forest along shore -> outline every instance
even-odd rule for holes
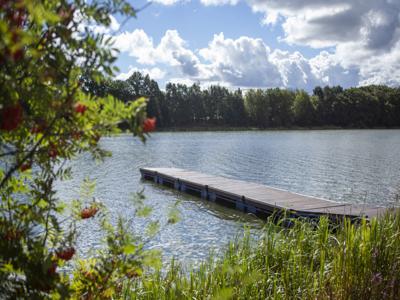
[[[165,90],[161,90],[157,82],[148,76],[135,71],[126,81],[118,80],[109,81],[99,84],[83,79],[83,86],[86,92],[101,96],[110,94],[125,102],[131,102],[141,96],[146,96],[149,100],[147,108],[148,115],[157,118],[157,128],[162,129],[174,130],[183,128],[193,130],[215,128],[223,130],[227,128],[286,128],[379,128],[400,128],[400,88],[393,88],[382,85],[374,85],[345,89],[340,86],[315,87],[311,93],[301,90],[293,90],[276,88],[270,89],[260,89],[234,90],[216,85],[203,89],[197,84],[189,85],[170,83],[166,84]]]

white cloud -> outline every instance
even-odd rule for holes
[[[318,55],[309,60],[311,71],[315,76],[320,81],[325,85],[341,85],[345,87],[353,86],[358,85],[360,79],[359,70],[358,68],[348,67],[350,68],[344,68],[341,64],[336,54],[332,54],[325,51],[323,51]]]
[[[153,42],[153,39],[146,34],[142,29],[137,29],[131,32],[125,32],[120,34],[115,37],[115,42],[114,46],[122,52],[126,52],[131,56],[136,58],[138,63],[146,65],[154,65],[157,63],[161,63],[176,67],[181,69],[182,73],[192,76],[196,76],[199,72],[198,67],[199,61],[192,51],[187,48],[185,41],[181,38],[176,30],[167,30],[165,34],[161,39],[160,43],[156,47]]]
[[[86,16],[84,16],[80,10],[75,10],[74,13],[73,18],[74,22],[78,23],[78,32],[80,33],[84,33],[86,28],[88,30],[96,34],[104,34],[109,35],[114,33],[119,30],[120,26],[120,24],[117,20],[113,15],[109,15],[110,20],[110,24],[107,26],[97,24],[93,19],[88,20]]]
[[[270,26],[282,26],[284,35],[279,41],[294,45],[301,45],[323,50],[320,54],[308,61],[299,53],[291,53],[272,51],[265,45],[261,45],[253,39],[240,38],[234,41],[220,37],[215,37],[208,47],[200,50],[200,55],[209,62],[205,65],[201,64],[190,52],[190,57],[181,56],[189,65],[184,73],[188,73],[193,67],[191,76],[204,77],[212,80],[216,79],[233,84],[253,84],[293,86],[308,86],[313,83],[351,85],[378,83],[393,85],[400,85],[400,61],[399,57],[400,47],[400,0],[394,0],[255,0],[243,0],[256,12],[264,14],[263,24]],[[201,0],[202,5],[236,5],[240,0]],[[331,53],[324,51],[327,47],[332,49]],[[270,75],[274,78],[265,78],[266,74]],[[245,49],[245,44],[253,50]]]
[[[276,65],[280,73],[282,80],[283,86],[295,88],[302,88],[309,89],[320,83],[320,80],[318,80],[313,72],[308,60],[302,56],[299,52],[290,53],[286,51],[275,50],[272,54],[271,57],[272,62]]]
[[[159,45],[154,45],[153,39],[140,29],[130,32],[122,33],[116,37],[116,44],[117,48],[136,58],[139,64],[151,66],[164,65],[172,71],[172,78],[166,78],[166,81],[182,82],[199,82],[203,85],[214,84],[218,83],[227,86],[249,88],[282,87],[312,89],[315,85],[340,84],[346,86],[358,84],[358,70],[353,68],[351,73],[341,66],[337,56],[324,51],[316,57],[310,60],[306,59],[300,52],[291,53],[286,51],[276,50],[272,51],[262,40],[243,36],[237,39],[225,38],[224,33],[216,34],[206,47],[198,50],[196,55],[188,46],[176,30],[168,30],[161,39]],[[148,74],[155,79],[163,79],[166,74],[158,66],[150,69],[131,68],[127,73],[120,74],[117,78],[122,79],[128,78],[134,71],[141,71]]]
[[[253,87],[270,86],[281,86],[282,82],[281,77],[277,68],[270,60],[270,50],[261,39],[255,39],[247,37],[241,37],[235,40],[229,39],[225,39],[223,33],[214,36],[213,40],[209,44],[207,48],[200,49],[199,54],[209,63],[205,66],[211,75],[207,80],[213,80],[217,79],[224,82],[228,82],[232,85],[237,86]]]
[[[146,75],[148,74],[149,75],[151,79],[158,80],[164,79],[166,72],[156,67],[150,69],[144,68],[140,69],[140,68],[130,66],[128,71],[125,73],[120,73],[116,78],[116,79],[121,80],[125,80],[129,78],[134,72],[139,72]]]
[[[101,25],[102,26],[96,25],[91,26],[91,29],[94,33],[99,34],[109,34],[118,31],[120,27],[120,25],[119,23],[114,16],[110,15],[110,24],[108,27]]]
[[[137,58],[138,62],[142,64],[154,65],[157,57],[153,44],[153,40],[141,29],[137,29],[132,32],[125,32],[118,35],[114,38],[114,47],[123,52],[127,52],[131,56]]]
[[[400,0],[333,0],[329,1],[321,0],[271,0],[267,1],[261,0],[247,0],[248,4],[256,11],[265,13],[265,24],[276,24],[277,19],[283,20],[282,25],[285,35],[282,40],[290,44],[309,46],[315,48],[334,47],[335,53],[329,58],[323,53],[311,62],[313,66],[313,71],[320,75],[324,74],[325,81],[340,84],[344,82],[354,81],[359,76],[359,85],[374,83],[400,85],[399,71],[400,67],[399,51],[400,35]],[[329,65],[328,70],[324,69],[323,64]],[[317,60],[320,67],[316,66]]]
[[[240,1],[238,0],[202,0],[200,1],[203,5],[208,6],[213,6],[230,5],[235,5]]]
[[[150,2],[153,2],[168,6],[170,6],[180,2],[187,2],[184,0],[153,0]]]
[[[364,61],[363,65],[360,69],[361,78],[360,85],[377,84],[385,84],[393,86],[400,86],[400,41],[394,46],[392,51],[385,53],[379,56],[374,56]]]

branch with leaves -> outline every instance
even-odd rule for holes
[[[117,51],[112,48],[111,40],[91,30],[93,26],[110,26],[112,15],[118,15],[125,19],[135,17],[136,10],[125,0],[94,1],[76,0],[20,0],[15,1],[7,0],[0,2],[0,107],[0,298],[26,298],[69,297],[74,292],[70,277],[59,272],[59,267],[69,263],[75,255],[76,222],[102,215],[102,204],[88,202],[79,212],[65,218],[67,204],[58,199],[53,183],[71,176],[70,169],[65,167],[65,162],[82,152],[90,152],[94,159],[102,160],[110,154],[100,147],[99,141],[102,136],[121,132],[119,124],[124,123],[132,133],[144,142],[148,132],[154,130],[156,120],[147,118],[146,113],[147,99],[141,98],[126,104],[109,96],[99,97],[88,94],[82,88],[82,75],[96,82],[108,79],[116,69],[113,65]]]

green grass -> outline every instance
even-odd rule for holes
[[[222,257],[218,258],[212,256],[197,269],[187,270],[173,262],[166,272],[153,273],[129,282],[121,297],[129,299],[400,299],[400,214],[396,213],[370,222],[363,220],[358,224],[352,224],[347,221],[333,228],[326,218],[322,218],[317,224],[299,220],[295,221],[293,227],[288,229],[270,221],[266,223],[261,237],[256,240],[247,234],[240,240],[230,243]]]

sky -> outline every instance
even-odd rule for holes
[[[135,71],[141,71],[157,81],[162,89],[167,82],[192,84],[196,82],[206,87],[214,83],[232,88],[265,88],[278,87],[311,91],[315,86],[336,85],[348,87],[372,84],[400,85],[400,0],[179,0],[155,0],[149,6],[138,12],[137,17],[126,22],[118,16],[113,16],[111,26],[103,31],[114,38],[116,48],[120,51],[116,65],[120,68],[117,79],[126,79]],[[131,2],[135,8],[140,8],[149,3],[144,0]]]

